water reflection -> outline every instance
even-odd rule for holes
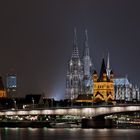
[[[135,140],[139,140],[140,134],[140,130],[136,129],[82,129],[78,128],[68,129],[69,128],[63,129],[57,129],[39,128],[1,128],[0,131],[0,140],[32,140],[47,140],[45,139],[52,140],[125,140],[131,140],[131,139]]]

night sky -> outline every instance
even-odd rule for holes
[[[78,44],[80,54],[82,54],[84,41],[84,31],[87,27],[89,39],[90,54],[92,58],[94,68],[99,70],[103,55],[106,58],[108,51],[110,54],[111,68],[112,68],[116,77],[121,77],[127,74],[130,81],[136,84],[140,87],[140,29],[140,4],[139,0],[62,0],[22,0],[24,1],[16,0],[11,0],[5,1],[0,3],[0,73],[5,80],[5,76],[12,68],[17,73],[18,79],[18,95],[23,96],[26,94],[38,94],[44,92],[47,97],[64,98],[65,90],[65,79],[67,62],[71,57],[73,46],[73,30],[75,26],[77,28]]]

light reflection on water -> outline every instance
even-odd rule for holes
[[[58,129],[39,128],[1,128],[0,131],[0,140],[47,140],[45,139],[50,140],[125,140],[139,140],[140,134],[140,130],[138,129],[85,129],[75,128],[71,129],[67,128],[62,129],[56,128]]]

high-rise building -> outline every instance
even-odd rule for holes
[[[106,67],[105,62],[103,58],[102,63],[101,69],[100,71],[100,75],[98,76],[96,71],[94,71],[93,78],[93,92],[94,102],[99,102],[104,101],[106,102],[115,100],[114,99],[114,93],[115,95],[114,88],[114,83],[113,81],[114,75],[111,69],[111,71],[110,72],[108,77]]]
[[[17,88],[17,75],[14,73],[9,73],[8,75],[7,73],[6,81],[6,85],[7,91],[10,97],[11,96],[15,96],[15,95]]]

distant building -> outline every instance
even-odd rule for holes
[[[75,101],[75,102],[80,103],[93,103],[93,98],[94,100],[93,95],[94,94],[80,94]]]
[[[127,77],[122,77],[124,78],[116,78],[114,79],[115,95],[115,100],[120,101],[140,101],[140,94],[139,89],[136,85],[135,87],[132,83],[130,83]]]
[[[114,99],[114,93],[115,95],[114,88],[114,83],[113,79],[114,77],[112,70],[111,69],[110,74],[109,72],[107,76],[107,72],[104,59],[102,61],[101,71],[100,69],[100,75],[98,76],[96,71],[94,71],[93,76],[93,88],[94,102],[99,102],[104,101],[106,102],[115,100]]]
[[[6,91],[4,87],[3,81],[1,75],[0,78],[0,97],[7,97]]]
[[[88,39],[87,30],[85,30],[85,34],[84,47],[83,55],[84,56],[80,57],[78,47],[76,31],[75,29],[74,33],[74,37],[73,50],[71,58],[68,62],[66,77],[66,99],[77,100],[77,102],[90,102],[93,100],[90,98],[90,101],[88,101],[89,97],[94,98],[94,102],[103,101],[107,102],[111,100],[124,101],[140,101],[140,94],[139,89],[138,87],[133,85],[129,82],[127,78],[114,78],[114,74],[110,68],[110,62],[109,53],[107,59],[107,63],[105,66],[105,62],[103,58],[103,60],[100,74],[99,76],[95,70],[93,74],[93,65],[91,60],[89,48],[88,43]]]
[[[7,91],[10,97],[11,95],[12,97],[16,95],[15,94],[17,90],[17,75],[14,73],[9,73],[11,74],[7,74],[6,81],[6,85]]]

